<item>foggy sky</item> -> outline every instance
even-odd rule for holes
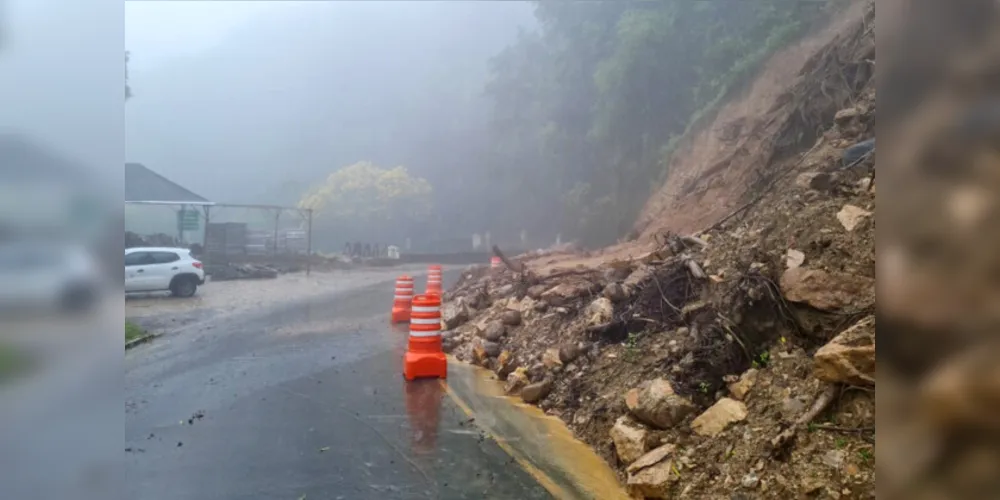
[[[131,50],[130,84],[135,95],[126,106],[126,159],[146,165],[202,195],[221,202],[293,203],[300,192],[311,182],[355,161],[370,160],[385,166],[403,164],[434,182],[454,182],[455,167],[427,164],[427,149],[462,146],[443,143],[441,137],[461,137],[468,123],[485,123],[488,109],[482,95],[489,58],[515,39],[519,28],[533,26],[533,6],[522,2],[127,2],[126,7],[126,49]]]
[[[121,108],[123,63],[120,53],[123,33],[121,4],[107,1],[71,2],[64,0],[8,0],[0,4],[0,26],[3,45],[0,56],[0,133],[21,135],[48,153],[63,157],[97,174],[94,178],[120,192],[122,187],[123,121]]]

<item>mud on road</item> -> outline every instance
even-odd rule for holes
[[[283,274],[274,279],[260,280],[241,280],[214,282],[210,281],[201,287],[195,296],[190,298],[175,298],[166,293],[131,294],[125,298],[125,317],[148,331],[159,333],[168,333],[206,320],[279,306],[317,296],[394,279],[397,275],[404,274],[416,275],[426,270],[424,265],[413,265],[382,269],[367,269],[312,272],[308,277],[305,273]]]

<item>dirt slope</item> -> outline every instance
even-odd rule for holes
[[[668,167],[669,175],[667,181],[648,201],[634,227],[646,241],[664,230],[687,234],[705,229],[737,207],[760,176],[759,169],[772,163],[774,157],[794,151],[798,145],[812,143],[820,129],[842,105],[845,95],[843,82],[826,82],[828,95],[822,95],[823,102],[814,103],[813,115],[796,115],[800,109],[793,93],[803,80],[813,79],[810,65],[835,39],[849,34],[863,17],[868,1],[852,0],[845,9],[834,17],[826,28],[772,55],[750,87],[721,107],[711,124],[694,133],[675,153]],[[788,137],[784,132],[792,128],[802,137]]]
[[[845,167],[845,149],[874,136],[875,97],[874,78],[874,3],[853,6],[828,39],[801,62],[802,77],[791,82],[766,114],[733,137],[744,153],[719,153],[736,161],[726,168],[701,170],[689,177],[693,186],[674,193],[696,192],[710,174],[722,179],[732,198],[717,207],[704,197],[680,198],[663,210],[705,206],[701,215],[648,224],[642,239],[589,254],[568,252],[528,255],[512,260],[510,269],[471,268],[445,297],[443,346],[459,359],[492,369],[509,394],[559,417],[611,464],[636,498],[874,498],[875,221],[874,150]],[[705,230],[694,236],[674,229],[691,229]]]

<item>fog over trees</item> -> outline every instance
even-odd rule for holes
[[[756,68],[761,59],[819,17],[827,3],[793,0],[724,0],[708,2],[297,2],[275,7],[244,22],[210,48],[157,64],[143,64],[141,47],[129,47],[126,118],[129,161],[140,162],[214,201],[297,205],[316,193],[337,170],[365,161],[387,171],[398,166],[432,186],[431,207],[409,214],[349,225],[340,217],[317,217],[317,243],[335,249],[356,238],[387,238],[403,234],[441,240],[490,231],[496,241],[517,241],[523,229],[531,246],[550,245],[557,234],[592,245],[606,244],[626,234],[653,187],[664,180],[666,160],[693,120],[710,112],[721,96]],[[177,6],[198,16],[198,5]],[[406,210],[406,203],[388,203],[395,210]]]

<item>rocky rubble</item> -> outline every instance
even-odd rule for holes
[[[276,269],[268,266],[257,264],[230,264],[206,264],[205,268],[206,274],[210,275],[213,281],[241,280],[252,279],[273,279],[277,277],[280,272]]]
[[[843,168],[843,150],[871,137],[875,98],[873,81],[858,96],[850,110],[840,112],[807,155],[778,162],[773,169],[787,173],[743,213],[697,235],[661,234],[655,251],[594,266],[533,266],[533,255],[515,257],[519,270],[471,268],[445,296],[445,348],[459,359],[492,370],[507,393],[562,419],[580,438],[594,447],[618,472],[623,483],[636,498],[874,498],[875,334],[874,185],[863,168]]]

